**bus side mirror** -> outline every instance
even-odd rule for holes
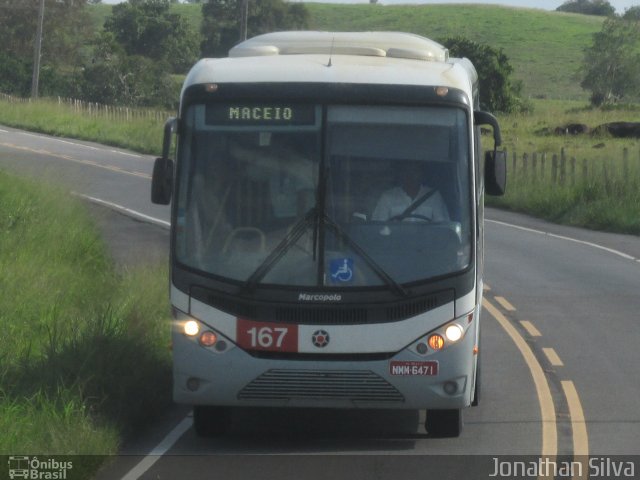
[[[171,200],[173,186],[174,166],[174,162],[169,158],[172,136],[177,129],[177,119],[172,117],[166,121],[164,131],[162,157],[156,159],[154,165],[152,178],[151,195],[151,201],[155,204],[168,205]]]
[[[506,187],[506,153],[503,151],[489,151],[485,153],[485,166],[484,170],[485,182],[485,190],[486,194],[494,196],[500,196],[504,195]]]
[[[155,161],[153,171],[151,193],[151,201],[155,204],[167,205],[171,202],[173,179],[174,162],[170,159],[166,158],[157,158]]]
[[[474,118],[475,126],[488,125],[492,127],[494,140],[494,151],[486,152],[484,173],[485,179],[485,190],[486,194],[494,196],[500,196],[504,195],[506,187],[506,152],[496,150],[502,143],[501,133],[498,121],[495,116],[487,112],[481,111],[474,111]]]
[[[478,127],[481,125],[489,125],[493,128],[494,142],[494,148],[499,147],[502,143],[501,133],[500,129],[499,124],[495,116],[487,112],[481,111],[474,111],[474,121],[476,126]]]

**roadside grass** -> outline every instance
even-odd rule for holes
[[[501,127],[504,145],[509,151],[528,152],[560,152],[560,148],[565,148],[574,156],[581,158],[610,158],[619,157],[622,149],[640,150],[640,139],[624,139],[614,138],[607,135],[555,135],[554,131],[556,127],[562,127],[568,124],[584,124],[592,130],[601,124],[618,121],[636,122],[640,113],[640,105],[621,105],[616,108],[590,108],[587,102],[564,100],[532,100],[533,113],[519,113],[507,115],[498,115]]]
[[[505,149],[508,153],[508,169],[507,194],[502,198],[487,197],[487,204],[527,213],[556,222],[595,229],[625,233],[640,234],[640,139],[623,139],[601,134],[595,135],[589,134],[570,136],[553,134],[555,128],[571,123],[582,123],[592,129],[604,123],[616,121],[636,121],[640,107],[632,105],[609,109],[594,109],[585,107],[584,103],[573,101],[548,101],[536,100],[533,114],[515,114],[500,117]],[[484,137],[485,148],[491,148],[491,141]],[[556,158],[555,182],[553,168],[554,154]],[[534,153],[537,162],[534,170]],[[523,158],[527,154],[526,166]],[[564,168],[561,162],[564,155]]]
[[[81,203],[54,187],[38,184],[0,171],[0,342],[0,455],[88,455],[85,459],[74,458],[74,479],[80,470],[90,475],[105,458],[94,456],[115,454],[124,435],[157,415],[170,403],[169,308],[166,290],[168,272],[165,266],[128,271],[114,268],[98,232]]]
[[[502,198],[487,197],[487,205],[500,207],[534,215],[557,223],[607,231],[640,235],[640,180],[636,174],[635,178],[624,179],[620,177],[607,181],[579,180],[573,185],[569,184],[562,186],[528,180],[520,176],[508,180],[507,194]]]
[[[76,111],[68,105],[59,103],[56,99],[41,99],[32,102],[28,101],[15,102],[0,98],[0,124],[47,134],[98,142],[102,144],[125,148],[148,154],[159,154],[162,143],[162,135],[165,116],[160,116],[161,120],[154,117],[147,117],[117,118],[115,114],[98,111],[92,113]],[[171,116],[167,112],[166,117]]]

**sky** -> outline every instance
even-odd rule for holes
[[[491,3],[518,7],[537,8],[549,10],[554,10],[564,2],[564,0],[464,0],[379,0],[379,3],[388,5],[397,4],[409,4],[407,3],[417,4],[456,3],[483,4]],[[618,13],[622,13],[628,8],[632,6],[640,6],[640,0],[609,0],[609,3],[615,7]],[[369,3],[369,0],[312,0],[325,3]],[[103,3],[110,4],[118,3],[122,0],[103,0]]]

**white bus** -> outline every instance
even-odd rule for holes
[[[232,407],[427,409],[425,428],[431,436],[459,436],[462,426],[462,409],[477,402],[479,389],[479,334],[483,278],[483,193],[502,194],[505,182],[505,160],[496,119],[478,108],[477,72],[467,59],[450,59],[445,47],[417,35],[386,32],[353,33],[285,32],[258,36],[233,47],[228,58],[200,60],[184,82],[178,118],[166,122],[163,155],[154,166],[152,201],[172,205],[171,296],[175,319],[172,327],[174,400],[194,407],[194,428],[200,435],[218,435],[227,431]],[[491,125],[495,148],[481,157],[479,124]],[[174,132],[177,136],[175,160],[169,156]]]

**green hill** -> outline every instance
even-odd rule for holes
[[[588,97],[579,86],[579,80],[576,74],[582,63],[584,48],[590,44],[593,33],[600,30],[603,17],[596,17],[539,10],[488,5],[411,5],[389,6],[364,4],[350,5],[308,4],[312,19],[311,28],[322,30],[395,30],[415,33],[437,40],[460,35],[472,40],[503,48],[514,68],[514,76],[524,82],[524,92],[527,96],[569,99],[580,99]]]
[[[504,49],[514,67],[514,76],[523,81],[525,96],[565,99],[587,99],[587,94],[580,88],[577,73],[583,61],[583,51],[591,42],[592,35],[600,29],[603,18],[597,17],[540,10],[489,5],[449,4],[410,5],[331,4],[307,3],[311,18],[310,29],[344,31],[389,30],[411,32],[437,40],[457,35]],[[198,31],[200,26],[200,6],[183,4],[172,7],[179,13],[187,17]],[[106,5],[92,6],[96,25],[102,25],[111,8]]]

